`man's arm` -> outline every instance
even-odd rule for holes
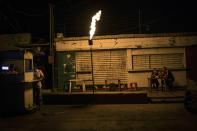
[[[44,74],[41,69],[40,71],[39,69],[39,72],[42,80],[44,78]]]

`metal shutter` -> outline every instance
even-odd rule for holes
[[[120,79],[122,84],[127,82],[126,57],[126,51],[122,50],[117,50],[115,51],[94,51],[93,54],[93,65],[95,84],[104,84],[105,82],[105,80],[112,79]],[[77,52],[76,55],[76,68],[77,72],[87,71],[91,71],[91,65],[90,52]],[[86,79],[90,78],[91,80],[91,74],[82,74],[78,75],[78,78],[82,79]]]
[[[133,58],[133,69],[148,69],[149,67],[149,55],[134,55]]]
[[[133,69],[137,70],[144,69],[163,68],[161,67],[165,66],[169,68],[183,68],[184,66],[184,54],[182,53],[178,53],[176,54],[154,54],[138,55],[133,55],[132,57],[133,65]]]
[[[91,65],[90,52],[77,52],[76,55],[76,71],[79,72],[84,72],[91,71]]]
[[[153,68],[163,68],[161,67],[165,66],[169,68],[182,68],[184,67],[183,58],[184,57],[183,53],[178,53],[180,54],[166,54],[154,55],[150,55],[150,67]]]

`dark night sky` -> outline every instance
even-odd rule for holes
[[[89,32],[89,28],[92,16],[100,9],[104,12],[102,12],[101,20],[97,24],[97,28],[96,35],[124,34],[127,33],[139,33],[139,8],[141,13],[140,17],[141,19],[141,23],[142,33],[155,33],[178,32],[197,32],[197,22],[196,18],[197,7],[195,7],[194,1],[186,0],[188,1],[172,0],[158,1],[148,0],[117,0],[119,1],[111,0],[55,0],[51,2],[54,4],[55,24],[55,32],[63,32],[65,36],[87,36]],[[28,0],[24,1],[16,0],[0,0],[0,34],[11,33],[23,33],[28,32],[32,33],[32,37],[42,37],[48,39],[49,33],[49,10],[48,1],[40,0]]]

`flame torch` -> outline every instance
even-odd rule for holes
[[[94,89],[95,89],[94,85],[94,81],[93,66],[93,57],[92,52],[93,40],[92,39],[96,30],[96,22],[100,20],[101,12],[101,10],[99,10],[92,18],[90,29],[89,35],[90,33],[90,37],[88,41],[88,42],[90,46],[91,60],[92,75],[93,89],[93,95],[94,93]]]

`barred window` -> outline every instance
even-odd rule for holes
[[[177,53],[175,54],[154,54],[138,55],[133,55],[132,58],[133,69],[137,70],[140,69],[145,69],[162,68],[164,66],[165,66],[169,68],[184,68],[184,63],[183,58],[184,60],[184,54],[182,53]]]

